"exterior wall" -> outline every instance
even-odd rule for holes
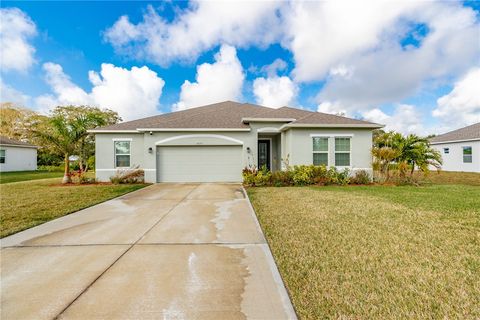
[[[5,150],[5,163],[0,164],[0,172],[17,171],[30,171],[37,170],[37,148],[30,148],[11,146],[1,145],[0,149]]]
[[[114,175],[117,170],[115,167],[115,160],[114,141],[123,139],[127,140],[131,140],[131,155],[130,162],[131,166],[139,165],[141,169],[145,169],[144,154],[147,154],[147,150],[144,147],[144,133],[103,133],[95,135],[95,144],[96,178],[100,181],[109,181],[109,178]],[[144,174],[147,175],[147,170]]]
[[[257,166],[257,142],[259,136],[267,136],[272,138],[272,170],[281,170],[282,161],[288,159],[289,165],[306,164],[312,164],[313,160],[311,134],[328,134],[334,136],[338,134],[353,134],[352,141],[352,169],[371,169],[371,157],[370,152],[372,144],[372,131],[368,129],[290,129],[284,132],[273,132],[283,125],[281,123],[251,123],[251,131],[206,131],[202,132],[182,131],[134,133],[96,133],[96,177],[101,181],[107,181],[116,172],[114,154],[114,140],[131,139],[131,165],[138,165],[145,170],[145,182],[157,182],[157,146],[162,145],[231,145],[238,144],[242,145],[242,166]],[[236,140],[230,143],[228,139]],[[148,152],[149,148],[152,148],[152,152]],[[227,137],[221,139],[217,136]],[[334,150],[332,145],[329,150]]]
[[[447,171],[480,172],[480,140],[478,141],[471,141],[459,142],[436,144],[432,144],[432,147],[439,151],[441,153],[443,162],[442,170]],[[472,149],[472,163],[463,163],[463,151],[462,147],[471,145]],[[445,155],[444,148],[449,148],[449,153]]]
[[[287,145],[286,149],[290,165],[313,164],[313,150],[312,135],[320,135],[329,137],[329,166],[334,166],[334,136],[342,137],[341,136],[351,135],[351,164],[348,168],[352,170],[363,170],[372,171],[372,158],[371,154],[372,142],[372,130],[368,129],[356,129],[352,128],[336,129],[319,128],[301,129],[295,128],[290,130],[290,135],[287,131],[286,139]],[[339,169],[344,168],[339,166]]]

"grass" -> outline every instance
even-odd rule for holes
[[[248,192],[299,317],[303,319],[387,319],[410,318],[416,319],[447,318],[480,318],[480,187],[467,185],[431,185],[422,187],[404,186],[322,187],[250,188]]]
[[[64,172],[59,172],[37,171],[20,171],[18,172],[0,172],[0,184],[32,180],[52,178],[62,177]]]
[[[433,171],[425,177],[421,174],[419,174],[422,180],[428,183],[439,184],[462,184],[480,186],[480,173],[466,172],[449,172],[443,171],[437,172]]]
[[[111,185],[107,184],[63,186],[59,185],[61,179],[56,179],[34,180],[0,185],[0,190],[1,196],[0,207],[1,217],[0,222],[1,226],[0,237],[4,237],[76,211],[141,188],[147,185],[142,184],[130,185]]]

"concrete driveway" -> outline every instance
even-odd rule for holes
[[[263,319],[296,319],[294,311],[248,199],[240,185],[228,184],[157,184],[61,218],[3,239],[1,243],[1,319]]]

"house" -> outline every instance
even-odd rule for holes
[[[260,167],[265,166],[272,171],[284,169],[288,165],[312,164],[371,171],[372,130],[383,127],[379,124],[333,115],[287,107],[276,109],[245,103],[226,101],[214,104],[122,123],[96,129],[89,132],[95,133],[96,147],[96,176],[101,181],[107,181],[118,169],[127,168],[137,165],[145,170],[145,181],[150,182],[237,182],[242,180],[241,170],[246,167]]]
[[[441,153],[443,161],[442,170],[449,171],[480,172],[480,122],[472,125],[459,129],[434,137],[430,140],[431,146]]]
[[[17,171],[29,171],[37,169],[37,147],[21,141],[14,140],[4,136],[0,136],[0,172]]]

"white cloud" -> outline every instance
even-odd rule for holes
[[[19,106],[28,106],[28,105],[30,101],[31,97],[3,82],[3,81],[0,77],[0,101],[1,103],[5,102],[9,102]]]
[[[181,88],[180,99],[178,103],[174,104],[173,110],[181,110],[213,103],[226,100],[238,100],[241,96],[244,78],[243,68],[237,57],[235,48],[227,45],[222,45],[219,52],[215,56],[215,62],[211,64],[207,63],[202,64],[197,67],[196,82],[185,81]]]
[[[326,101],[319,104],[317,110],[318,112],[327,113],[345,116],[351,116],[347,110],[344,106],[337,102],[331,103],[333,102]]]
[[[6,71],[13,70],[25,72],[35,61],[34,57],[35,49],[29,42],[29,39],[37,34],[36,25],[24,12],[17,8],[1,8],[0,13],[0,69]]]
[[[120,17],[114,25],[105,32],[104,36],[106,40],[113,45],[117,52],[154,62],[164,67],[174,60],[181,60],[192,62],[204,51],[212,48],[221,43],[226,43],[239,47],[252,45],[265,46],[273,42],[279,35],[280,24],[278,20],[277,10],[283,3],[271,1],[244,2],[230,1],[221,2],[213,1],[192,1],[187,9],[181,11],[173,21],[168,21],[158,14],[152,6],[148,6],[142,21],[137,24],[131,23],[127,15]]]
[[[456,76],[464,72],[477,60],[480,53],[480,46],[472,40],[480,37],[480,29],[474,11],[456,4],[441,3],[415,2],[423,7],[415,12],[406,11],[401,14],[402,19],[393,20],[385,26],[384,34],[375,42],[368,46],[368,50],[356,50],[347,55],[340,54],[335,62],[348,66],[348,72],[345,73],[329,63],[316,70],[314,65],[308,70],[309,62],[304,60],[306,69],[302,69],[303,64],[298,61],[295,73],[299,78],[310,79],[321,75],[329,69],[329,75],[326,79],[326,83],[318,97],[319,100],[341,105],[351,111],[367,110],[384,103],[396,103],[422,90],[429,89],[434,90],[436,83],[452,76]],[[417,47],[402,48],[399,41],[402,30],[408,24],[405,20],[428,24],[429,32]]]
[[[36,98],[36,104],[45,111],[58,105],[81,104],[86,104],[98,106],[111,109],[117,111],[124,120],[129,120],[146,116],[158,113],[159,100],[161,96],[164,82],[156,73],[145,66],[140,68],[134,66],[130,70],[109,64],[101,64],[101,72],[89,71],[89,79],[93,86],[92,90],[88,93],[72,82],[70,78],[64,72],[61,66],[57,64],[49,62],[44,64],[43,67],[46,73],[45,79],[50,86],[54,94],[40,96]]]
[[[278,108],[289,105],[294,101],[298,92],[298,86],[287,76],[278,77],[277,75],[272,77],[264,78],[263,77],[255,79],[253,83],[253,91],[258,104],[267,107]]]
[[[266,73],[268,77],[273,77],[277,76],[279,71],[283,71],[287,69],[288,65],[285,61],[279,58],[277,58],[270,64],[262,67],[261,70],[262,71]]]
[[[384,129],[388,131],[392,130],[406,134],[418,134],[422,135],[426,133],[422,120],[421,113],[413,105],[399,104],[395,109],[392,114],[388,115],[381,110],[377,108],[366,111],[362,113],[365,120],[385,125]]]
[[[441,97],[437,101],[437,107],[432,111],[433,116],[438,118],[451,129],[458,128],[475,123],[480,122],[480,67],[476,67],[468,71],[460,80],[456,82],[451,92]]]

